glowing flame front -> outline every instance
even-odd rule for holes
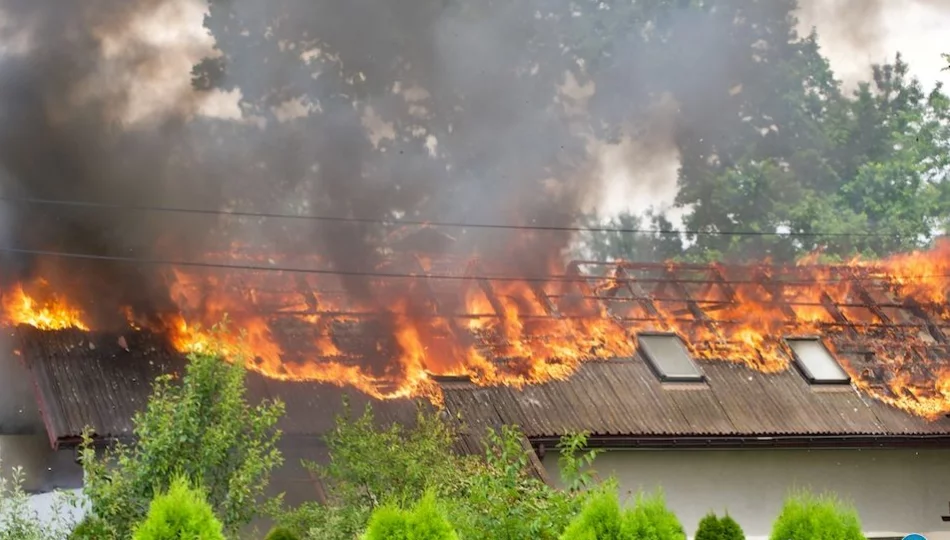
[[[664,331],[680,334],[693,356],[704,361],[731,361],[768,373],[788,369],[791,359],[782,337],[793,335],[823,335],[831,348],[863,340],[892,376],[875,381],[845,359],[847,351],[835,351],[857,387],[871,396],[921,416],[931,417],[950,412],[950,327],[947,294],[950,289],[950,241],[929,250],[878,261],[855,260],[841,266],[820,266],[809,260],[792,267],[751,266],[741,267],[571,263],[574,279],[553,279],[547,282],[490,279],[483,270],[474,270],[471,279],[446,281],[421,277],[409,281],[377,280],[372,283],[378,302],[369,306],[356,304],[341,291],[340,283],[326,276],[291,276],[278,272],[262,272],[255,276],[210,274],[177,268],[167,275],[169,295],[178,307],[177,313],[161,314],[162,326],[124,310],[132,327],[164,332],[183,353],[215,350],[268,377],[284,380],[307,380],[355,387],[379,399],[413,396],[441,397],[432,375],[465,376],[479,384],[520,386],[568,377],[584,362],[635,355],[635,332]],[[3,293],[3,313],[6,324],[25,324],[44,329],[89,328],[83,314],[58,295],[31,296],[19,285]],[[214,333],[210,329],[227,315],[237,333]],[[583,264],[599,267],[600,273],[579,271]],[[926,358],[919,350],[948,349]],[[923,363],[925,376],[910,366]],[[550,273],[565,276],[563,268],[551,268]]]

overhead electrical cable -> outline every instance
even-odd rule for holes
[[[372,224],[391,226],[426,226],[463,229],[484,229],[592,233],[648,234],[663,235],[775,237],[802,238],[876,238],[883,237],[894,238],[900,235],[868,232],[804,232],[754,231],[728,231],[663,229],[585,226],[522,225],[492,223],[472,223],[441,221],[392,219],[307,215],[229,210],[222,210],[144,205],[130,205],[100,202],[4,196],[0,195],[0,201],[26,204],[107,210],[239,217],[265,219],[279,219],[337,223]]]
[[[0,252],[21,255],[121,263],[134,265],[161,266],[248,271],[264,271],[307,274],[388,279],[416,279],[420,278],[458,281],[475,280],[538,283],[575,282],[588,282],[592,280],[611,280],[613,276],[555,274],[521,276],[482,274],[477,275],[465,274],[442,274],[395,272],[367,271],[321,268],[310,268],[220,263],[204,261],[179,261],[171,260],[32,249],[5,246],[0,248]],[[772,280],[785,285],[803,285],[830,283],[840,283],[846,281],[877,281],[887,277],[870,275],[858,275],[836,278],[807,278],[797,281]],[[629,281],[652,282],[672,282],[706,284],[714,281],[707,279],[682,279],[656,278],[640,279],[634,278]],[[901,280],[916,279],[922,280],[942,278],[950,278],[950,274],[929,274],[913,275],[901,274]],[[762,282],[754,279],[726,280],[721,283],[729,284],[762,284]]]

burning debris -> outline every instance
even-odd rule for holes
[[[306,272],[320,267],[312,258],[278,261],[301,271],[219,272],[173,267],[166,275],[169,294],[177,306],[173,312],[145,317],[126,309],[130,326],[164,333],[179,352],[201,351],[222,338],[225,355],[272,379],[316,381],[353,386],[375,397],[440,396],[432,375],[469,378],[478,384],[519,386],[569,377],[582,362],[634,356],[637,332],[673,332],[682,337],[693,357],[701,360],[738,362],[767,373],[789,369],[791,356],[784,338],[821,335],[859,388],[875,398],[928,418],[950,412],[950,343],[946,334],[950,320],[947,297],[950,286],[950,243],[940,243],[934,250],[877,261],[856,260],[842,265],[755,266],[691,265],[575,261],[559,272],[552,268],[547,276],[515,276],[499,273],[479,260],[455,266],[456,274],[444,269],[445,261],[421,262],[413,256],[393,259],[365,281],[374,299],[370,306],[349,295],[334,272]],[[80,310],[66,298],[50,294],[42,281],[15,285],[4,294],[4,323],[50,329],[90,327]],[[226,316],[240,333],[215,335],[208,330]]]

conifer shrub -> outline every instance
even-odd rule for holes
[[[409,540],[410,536],[409,533],[408,512],[405,511],[393,505],[388,505],[377,508],[372,514],[370,518],[364,540]]]
[[[178,540],[182,539],[225,540],[222,524],[215,516],[212,508],[201,491],[190,487],[184,478],[178,476],[172,482],[168,491],[155,497],[151,503],[145,521],[135,529],[132,540]]]
[[[625,530],[631,540],[686,540],[685,530],[677,517],[667,506],[662,492],[649,496],[642,494],[638,495],[636,504],[625,520]]]
[[[722,534],[721,538],[725,540],[745,540],[745,535],[743,530],[739,524],[730,516],[727,514],[720,519]]]
[[[694,540],[720,540],[723,536],[722,525],[719,518],[714,513],[710,512],[700,520]]]
[[[265,540],[301,540],[298,536],[289,529],[284,527],[279,526],[274,528],[269,532],[265,538]]]
[[[370,519],[364,540],[458,540],[458,536],[445,514],[440,507],[434,493],[428,491],[412,510],[407,511],[391,505],[381,507],[374,511]]]
[[[590,496],[581,511],[564,532],[561,540],[686,540],[685,532],[677,517],[667,507],[661,493],[651,496],[638,495],[634,508],[622,509],[616,491],[615,484],[608,482],[603,488]]]
[[[700,522],[694,540],[745,540],[744,533],[738,523],[729,515],[719,517],[710,511]]]
[[[807,492],[794,493],[787,498],[780,514],[773,525],[771,540],[865,540],[858,515],[854,508],[842,502],[834,496],[828,495],[817,496]]]
[[[624,540],[629,537],[624,536],[624,513],[620,505],[615,485],[606,485],[590,495],[580,512],[569,525],[560,540]]]

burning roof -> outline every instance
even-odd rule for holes
[[[947,294],[950,283],[950,242],[931,250],[878,261],[856,261],[838,265],[800,264],[795,266],[654,264],[623,262],[577,261],[543,275],[510,275],[480,261],[429,259],[405,253],[360,276],[373,296],[355,300],[341,283],[347,275],[322,268],[312,257],[265,259],[275,269],[225,273],[202,268],[170,268],[165,277],[176,310],[167,313],[143,314],[125,311],[129,327],[164,333],[179,352],[201,350],[217,339],[230,359],[245,359],[250,368],[272,380],[317,382],[354,387],[377,399],[425,396],[437,402],[445,398],[436,376],[465,378],[478,386],[520,387],[568,378],[587,362],[634,358],[639,347],[650,358],[649,335],[672,334],[680,337],[685,354],[675,369],[682,371],[695,362],[710,386],[718,383],[709,366],[724,362],[767,374],[785,374],[795,363],[813,382],[852,384],[870,398],[933,420],[950,411],[950,352],[947,335],[950,316]],[[52,291],[38,279],[7,290],[2,299],[7,322],[49,329],[98,327],[84,317],[82,306],[71,306],[67,291]],[[226,315],[242,334],[213,334],[208,329]],[[667,363],[680,353],[658,341],[658,353]],[[221,255],[232,263],[247,255],[233,252]],[[820,338],[820,343],[798,342],[792,338]]]

